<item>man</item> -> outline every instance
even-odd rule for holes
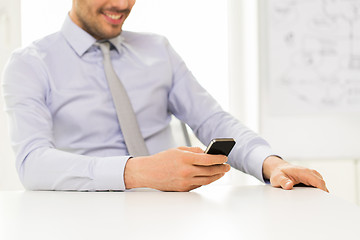
[[[213,99],[196,81],[181,59],[164,38],[156,35],[122,32],[122,26],[136,0],[73,0],[73,6],[60,32],[56,33],[38,41],[24,49],[16,51],[10,59],[4,74],[3,86],[7,112],[10,120],[11,136],[16,156],[17,169],[22,182],[27,189],[40,190],[121,190],[140,187],[147,187],[165,191],[188,191],[217,180],[223,176],[231,168],[226,162],[238,169],[253,175],[262,181],[270,180],[272,186],[290,189],[296,184],[301,183],[327,191],[324,180],[316,171],[292,165],[275,156],[267,143],[221,109]],[[131,157],[127,149],[107,81],[103,63],[103,55],[98,43],[106,41],[110,43],[110,55],[113,68],[123,84],[130,99],[142,135],[150,152],[149,156]],[[192,128],[199,139],[206,145],[214,137],[234,137],[237,143],[229,157],[204,154],[200,148],[183,147],[175,148],[169,125],[172,113]]]

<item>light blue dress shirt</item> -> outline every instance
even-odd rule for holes
[[[40,190],[125,190],[123,175],[125,166],[129,157],[106,80],[100,49],[94,45],[95,39],[79,27],[67,16],[62,28],[59,32],[46,37],[25,48],[14,52],[8,63],[3,76],[3,93],[5,98],[6,110],[9,117],[10,133],[13,148],[16,154],[16,165],[20,179],[27,189]],[[139,123],[141,132],[151,154],[170,148],[176,147],[169,126],[172,114],[189,125],[201,142],[208,144],[213,137],[233,137],[238,142],[229,157],[229,165],[254,176],[263,182],[262,167],[264,159],[273,153],[266,141],[245,127],[231,115],[223,111],[214,99],[200,86],[177,53],[172,48],[164,37],[151,34],[143,34],[123,31],[119,37],[109,40],[112,44],[111,57],[114,68],[127,91]]]

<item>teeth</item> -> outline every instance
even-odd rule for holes
[[[106,13],[104,14],[112,19],[117,20],[121,18],[121,15],[117,15],[107,14]]]

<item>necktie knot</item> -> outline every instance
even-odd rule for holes
[[[110,51],[110,43],[107,41],[99,41],[101,42],[97,42],[93,45],[100,47],[101,50],[104,55],[109,55]]]

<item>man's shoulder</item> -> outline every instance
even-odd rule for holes
[[[4,82],[13,81],[17,79],[22,82],[25,79],[30,79],[30,75],[36,76],[38,77],[34,79],[40,79],[41,74],[44,74],[46,70],[46,61],[53,50],[51,49],[57,49],[56,45],[59,40],[59,33],[55,33],[35,41],[24,47],[14,50],[8,60],[3,72]],[[25,78],[22,76],[29,76],[29,78]]]
[[[63,41],[63,39],[60,32],[56,32],[56,33],[51,34],[40,39],[34,41],[28,45],[24,47],[17,49],[13,52],[12,57],[18,57],[22,58],[31,57],[29,58],[36,57],[34,58],[42,57],[48,52],[56,46],[58,45],[59,41]]]

